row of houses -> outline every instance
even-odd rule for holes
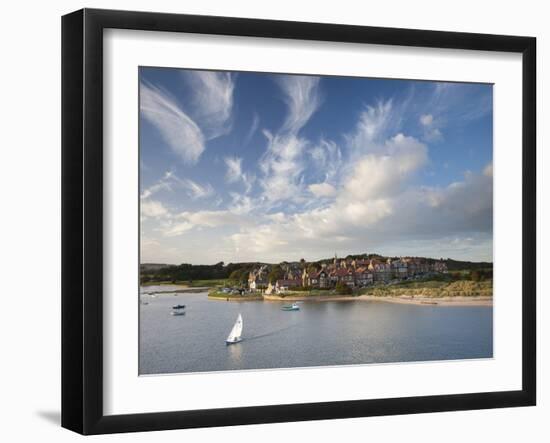
[[[410,257],[395,259],[338,259],[336,255],[332,263],[323,263],[320,267],[312,266],[307,267],[303,264],[286,264],[284,268],[284,278],[278,280],[273,283],[268,281],[268,277],[270,269],[268,265],[264,265],[250,272],[248,281],[250,290],[266,289],[269,293],[273,291],[279,293],[301,287],[322,288],[332,288],[339,282],[343,283],[353,288],[358,287],[364,287],[379,282],[388,282],[394,280],[403,280],[431,273],[447,273],[446,263],[442,260],[436,261]]]

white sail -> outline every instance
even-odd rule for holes
[[[235,323],[228,337],[227,336],[226,342],[236,342],[241,340],[241,336],[243,327],[243,322],[241,314],[239,314]]]

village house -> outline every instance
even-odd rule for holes
[[[268,273],[268,269],[267,265],[262,265],[259,269],[253,270],[249,273],[248,282],[249,289],[255,291],[261,288],[266,287],[268,283],[267,279]]]
[[[447,273],[448,271],[446,263],[442,260],[444,259],[440,259],[440,260],[435,262],[434,265],[434,272],[443,273]]]
[[[304,270],[303,275],[304,286],[315,288],[320,288],[322,289],[331,287],[330,279],[329,274],[325,265],[323,265],[321,269],[309,272],[306,270]]]
[[[276,281],[275,286],[275,290],[277,294],[283,293],[294,288],[302,286],[301,285],[301,279],[280,279]]]
[[[374,277],[372,272],[370,272],[366,266],[364,266],[356,269],[355,274],[356,282],[357,286],[363,287],[374,283]]]
[[[388,282],[391,278],[391,261],[389,258],[386,262],[374,259],[371,259],[367,269],[372,272],[374,276],[374,282]]]
[[[403,279],[407,277],[408,275],[408,266],[407,262],[401,259],[397,259],[399,260],[395,260],[391,263],[392,269],[392,273],[394,278]]]
[[[284,272],[283,278],[268,282],[268,276],[271,270],[271,266],[263,265],[249,273],[248,283],[251,291],[267,288],[265,293],[283,293],[298,287],[307,287],[323,289],[334,288],[339,281],[350,287],[363,287],[380,282],[386,283],[392,280],[402,280],[415,276],[433,273],[448,273],[445,261],[441,259],[436,261],[410,257],[406,257],[392,260],[391,258],[383,259],[379,258],[365,259],[338,259],[336,255],[332,261],[322,263],[320,269],[310,265],[306,266],[305,261],[290,263],[284,262],[279,265]]]

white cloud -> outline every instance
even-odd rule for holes
[[[226,182],[233,183],[239,181],[242,177],[242,168],[241,166],[242,162],[242,158],[236,157],[225,157],[224,160],[227,168],[226,177]]]
[[[168,215],[169,211],[166,209],[162,203],[158,201],[151,200],[145,199],[147,200],[142,201],[140,206],[141,210],[141,215],[144,217],[148,217],[159,218]]]
[[[392,100],[381,101],[375,106],[367,106],[365,110],[361,113],[359,119],[353,132],[345,137],[351,156],[355,158],[364,154],[374,152],[378,149],[380,145],[397,125],[396,120],[399,120],[392,114],[393,106]]]
[[[297,135],[300,130],[309,120],[321,103],[319,88],[319,78],[311,76],[285,75],[274,78],[284,94],[284,100],[287,105],[287,114],[280,130],[274,134],[267,130],[262,131],[268,142],[267,148],[259,163],[263,176],[259,182],[263,188],[263,198],[272,204],[286,200],[300,201],[304,191],[304,187],[302,174],[305,168],[304,155],[309,144],[308,140]]]
[[[230,200],[226,199],[223,207],[209,206],[215,210],[186,211],[162,216],[159,220],[161,234],[180,244],[194,257],[200,257],[204,262],[257,260],[273,262],[282,260],[323,258],[335,252],[342,254],[365,252],[423,255],[440,253],[444,256],[472,259],[468,254],[486,254],[489,260],[492,240],[492,163],[480,171],[465,173],[464,178],[446,186],[419,186],[417,180],[422,169],[430,163],[426,143],[431,137],[442,138],[440,127],[444,122],[440,109],[416,109],[413,118],[419,135],[415,138],[400,132],[405,106],[401,103],[382,101],[363,110],[353,130],[343,138],[341,145],[322,137],[317,141],[310,141],[299,133],[318,108],[320,102],[318,79],[305,81],[308,77],[293,80],[283,79],[278,82],[284,92],[288,111],[280,130],[273,132],[263,129],[268,145],[259,162],[258,182],[261,194],[250,193],[252,178],[243,171],[244,161],[241,157],[224,157],[226,183],[245,184],[245,191],[229,192]],[[151,195],[167,187],[181,186],[194,198],[212,195],[213,187],[185,180],[169,178],[166,183],[149,189]],[[199,238],[207,241],[216,237],[215,247],[206,252],[207,246],[198,253],[192,252]]]
[[[350,177],[345,184],[345,189],[351,193],[355,199],[361,201],[365,199],[391,196],[400,190],[411,174],[427,162],[427,147],[413,138],[399,134],[386,142],[384,151],[378,154],[369,154],[363,157],[355,163]]]
[[[443,135],[441,131],[438,126],[441,125],[441,122],[437,121],[432,114],[424,114],[420,116],[419,121],[424,131],[422,139],[428,142],[437,142],[443,140]]]
[[[165,172],[162,178],[155,183],[144,190],[140,197],[142,201],[150,198],[161,190],[172,191],[176,188],[181,188],[185,189],[189,197],[193,199],[197,199],[209,197],[214,194],[214,190],[209,183],[202,185],[188,178],[181,178],[176,175],[174,171],[170,170]]]
[[[230,73],[225,72],[203,71],[186,71],[183,75],[188,79],[193,93],[193,113],[209,140],[228,133],[231,128],[231,118],[233,106],[233,94],[235,86],[234,76]]]
[[[302,184],[301,175],[304,169],[303,155],[308,144],[307,140],[293,135],[272,135],[266,131],[263,131],[268,140],[268,146],[266,151],[260,161],[260,168],[263,173],[260,183],[264,191],[264,197],[271,202],[276,202],[289,199],[299,199],[302,193]]]
[[[337,144],[331,140],[321,139],[319,143],[308,151],[314,163],[312,170],[321,172],[320,178],[326,181],[330,181],[336,179],[342,164],[342,154],[341,150]]]
[[[434,120],[433,115],[429,114],[424,114],[420,116],[420,123],[424,126],[431,126]]]
[[[162,233],[165,237],[171,237],[178,236],[190,230],[194,227],[194,225],[188,222],[182,222],[180,223],[176,223],[163,230]]]
[[[242,172],[242,158],[238,157],[225,157],[224,162],[227,168],[225,178],[227,183],[236,183],[242,181],[245,187],[245,192],[248,193],[250,192],[254,183],[256,179],[256,176],[252,174]]]
[[[252,199],[248,196],[233,192],[229,192],[232,199],[230,206],[231,211],[237,214],[246,214],[250,212],[253,208],[253,203]]]
[[[319,78],[314,76],[287,75],[283,76],[276,76],[277,83],[283,92],[285,102],[288,108],[288,112],[281,130],[282,132],[297,133],[310,119],[321,103],[321,98],[319,92]]]
[[[475,238],[486,246],[492,231],[492,196],[491,167],[487,166],[482,173],[466,173],[464,180],[445,187],[428,188],[415,186],[414,176],[429,162],[427,146],[416,138],[392,132],[399,126],[401,107],[394,108],[390,100],[367,108],[360,116],[354,131],[345,138],[349,154],[344,160],[335,142],[327,141],[311,147],[307,140],[300,144],[298,137],[291,138],[265,133],[268,140],[268,153],[262,164],[264,170],[279,169],[286,173],[268,175],[282,181],[263,182],[271,198],[290,198],[299,194],[303,169],[302,154],[305,148],[315,166],[324,172],[333,164],[339,164],[331,173],[331,182],[323,181],[306,185],[308,190],[316,196],[331,196],[330,204],[311,208],[304,204],[299,213],[268,216],[264,222],[252,227],[245,227],[231,236],[234,247],[243,258],[263,260],[291,260],[307,254],[311,258],[325,257],[331,248],[346,253],[371,251],[401,241],[418,241],[408,251],[420,250],[455,232],[454,238]],[[424,121],[433,125],[437,122],[433,117]],[[441,246],[440,252],[448,250]],[[457,254],[467,254],[466,250]]]
[[[310,259],[326,257],[329,251],[344,253],[375,252],[401,254],[420,254],[425,250],[428,256],[436,250],[445,257],[472,259],[471,253],[481,254],[491,243],[492,221],[492,180],[482,173],[472,173],[463,180],[445,187],[429,189],[403,186],[399,192],[387,197],[372,196],[359,199],[342,190],[330,206],[291,215],[271,217],[258,225],[243,228],[230,239],[243,258],[270,261],[299,259],[302,255]],[[454,238],[465,239],[474,238],[479,248],[458,248],[446,243],[451,232]]]
[[[162,190],[171,190],[171,187],[169,183],[163,180],[161,180],[143,191],[140,197],[141,199],[145,199],[149,198],[158,192]]]
[[[336,193],[336,189],[331,184],[327,183],[320,183],[316,184],[309,184],[308,188],[312,194],[313,194],[317,197],[331,197],[335,195]]]
[[[256,132],[259,126],[260,121],[259,117],[257,113],[254,113],[252,123],[250,128],[243,141],[243,145],[247,146],[253,136]]]
[[[194,181],[190,179],[185,178],[183,179],[178,179],[182,186],[186,189],[187,193],[191,198],[196,199],[200,199],[209,197],[214,194],[214,190],[210,184],[201,185]]]
[[[162,138],[168,145],[181,159],[185,163],[192,164],[197,162],[205,147],[205,142],[203,134],[199,127],[179,106],[174,98],[167,92],[143,81],[140,85],[140,110],[142,114],[150,123],[154,125],[159,132]]]
[[[184,212],[177,215],[177,218],[185,220],[195,226],[216,227],[228,225],[240,225],[246,222],[246,218],[240,214],[226,210],[219,210],[215,211]]]

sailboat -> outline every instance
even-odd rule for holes
[[[241,336],[243,327],[243,320],[241,315],[240,312],[235,323],[229,335],[226,340],[226,345],[228,345],[240,342],[242,340]]]

